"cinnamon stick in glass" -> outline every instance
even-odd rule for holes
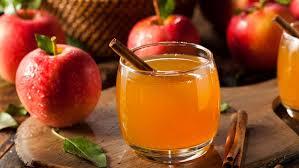
[[[121,42],[114,38],[110,43],[109,45],[113,50],[116,53],[120,56],[124,58],[129,62],[135,67],[140,70],[149,71],[153,71],[155,70],[151,67],[140,58],[136,55],[123,44]]]
[[[274,19],[273,21],[274,21],[278,24],[279,24],[281,28],[283,28],[286,32],[295,37],[299,38],[299,34],[297,30],[290,25],[286,20],[281,17],[282,16],[277,15]]]

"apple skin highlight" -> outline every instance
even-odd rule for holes
[[[21,62],[16,75],[16,89],[21,102],[31,115],[49,126],[58,127],[65,127],[73,125],[85,119],[94,109],[99,99],[101,91],[101,79],[100,72],[96,64],[93,60],[90,55],[80,49],[65,45],[57,45],[58,49],[63,51],[55,56],[48,55],[46,52],[39,48],[27,54]]]
[[[56,18],[45,11],[35,10],[26,10],[26,15],[32,17],[25,19],[20,17],[15,14],[11,15],[5,14],[0,17],[0,76],[7,81],[11,83],[15,83],[15,76],[17,68],[20,62],[25,55],[31,51],[37,48],[37,45],[33,34],[41,34],[49,36],[57,36],[57,42],[61,44],[65,43],[65,35]],[[17,11],[20,16],[25,15],[24,10]]]
[[[289,6],[290,11],[294,17],[298,20],[299,18],[299,0],[292,0]]]

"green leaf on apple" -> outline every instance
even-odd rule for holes
[[[7,14],[12,14],[16,13],[16,11],[22,8],[25,9],[38,9],[40,7],[42,0],[0,0],[0,12],[3,12]]]
[[[23,8],[30,9],[38,9],[40,6],[42,2],[42,0],[20,0],[24,2],[21,3],[23,4]]]
[[[22,5],[16,2],[18,0],[0,0],[0,8],[1,12],[4,12],[6,14],[14,14],[16,10],[22,9],[21,8]]]
[[[0,0],[0,12],[3,13],[4,13],[5,7],[6,3],[5,5],[5,1]]]
[[[55,51],[53,50],[55,50],[53,46],[53,41],[51,40],[52,39],[44,35],[35,34],[35,37],[38,47],[45,51],[47,54],[54,55]]]
[[[275,0],[275,2],[276,2],[283,5],[289,5],[291,1],[292,0]]]
[[[63,147],[64,151],[71,154],[75,155],[79,157],[87,160],[94,164],[96,166],[102,168],[107,167],[107,158],[104,151],[102,150],[98,144],[96,144],[89,140],[83,137],[67,138],[59,134],[59,130],[55,129],[52,129],[53,134],[58,137],[64,140]]]
[[[160,12],[160,16],[162,19],[166,19],[170,14],[172,14],[175,9],[175,0],[159,0],[158,3]]]
[[[4,129],[5,128],[14,128],[18,126],[18,124],[14,118],[8,113],[4,112],[0,112],[0,130]]]

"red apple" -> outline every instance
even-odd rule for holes
[[[299,0],[292,0],[290,4],[290,10],[293,16],[297,19],[299,19]]]
[[[19,65],[16,76],[16,89],[21,102],[31,115],[35,117],[47,125],[55,127],[63,127],[70,126],[81,121],[89,115],[94,109],[100,96],[101,90],[101,79],[99,70],[96,64],[93,60],[90,55],[80,49],[65,45],[58,45],[58,51],[62,51],[58,55],[54,56],[49,55],[43,50],[38,48],[26,55]]]
[[[65,38],[64,33],[61,28],[56,18],[45,11],[33,10],[22,10],[18,11],[18,16],[15,14],[11,15],[5,14],[0,17],[0,76],[9,82],[14,83],[15,81],[15,76],[17,68],[20,62],[25,55],[31,51],[37,48],[37,46],[34,37],[34,33],[42,34],[50,36],[56,36],[59,43],[65,43]]]
[[[277,4],[273,3],[269,3],[264,6],[250,13],[243,13],[232,18],[228,27],[227,34],[227,41],[231,54],[234,58],[238,60],[250,70],[273,70],[276,66],[277,54],[282,31],[277,25],[273,23],[273,19],[276,15],[280,15],[289,21],[294,21],[287,7]]]
[[[187,17],[178,15],[171,15],[160,24],[156,21],[159,19],[155,16],[151,16],[140,21],[134,26],[129,35],[128,42],[127,44],[128,48],[134,48],[146,44],[159,42],[166,41],[180,41],[194,43],[199,43],[200,40],[199,35],[196,29],[192,23]]]
[[[199,0],[199,1],[201,12],[206,19],[214,26],[215,30],[221,34],[225,35],[226,31],[226,29],[232,16],[236,14],[238,11],[243,10],[254,5],[256,3],[260,1],[258,0],[209,0]],[[272,0],[268,0],[268,2],[274,1]]]

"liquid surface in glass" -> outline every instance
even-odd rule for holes
[[[207,64],[207,59],[194,56],[182,55],[161,55],[145,61],[156,70],[165,71],[183,71],[190,70],[189,72],[166,75],[151,75],[134,72],[125,68],[119,68],[117,83],[117,98],[120,126],[124,139],[132,146],[137,146],[150,149],[157,149],[161,150],[168,149],[177,149],[190,147],[210,141],[215,135],[217,130],[219,117],[219,109],[220,91],[217,72],[213,63]]]

